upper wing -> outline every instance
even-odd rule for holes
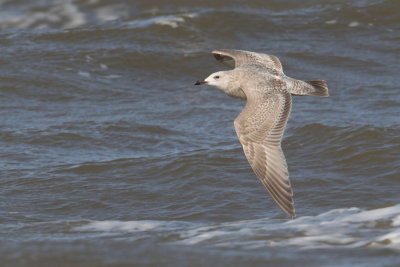
[[[276,92],[264,96],[258,103],[247,103],[241,114],[236,118],[234,123],[235,129],[247,159],[255,173],[271,196],[274,200],[284,212],[293,218],[295,215],[292,196],[293,195],[289,179],[288,169],[284,155],[281,148],[281,140],[291,109],[291,97],[289,92]]]
[[[228,66],[233,68],[240,66],[244,64],[255,63],[261,64],[266,67],[276,71],[278,73],[283,74],[282,66],[278,58],[274,56],[266,54],[252,52],[240,50],[214,50],[212,52],[215,58],[219,61]]]

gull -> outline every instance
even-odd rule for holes
[[[234,121],[234,127],[246,157],[252,169],[276,204],[289,216],[293,219],[295,215],[293,196],[286,160],[281,147],[281,141],[291,110],[291,95],[306,95],[324,97],[329,97],[326,81],[320,80],[303,81],[287,77],[283,72],[281,63],[277,57],[266,54],[240,50],[229,50],[225,49],[211,51],[215,58],[220,62],[233,69],[215,72],[202,81],[197,81],[195,85],[207,84],[218,88],[229,96],[247,101],[242,111]]]

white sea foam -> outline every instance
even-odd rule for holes
[[[145,237],[152,238],[159,236],[171,238],[162,239],[162,242],[166,241],[189,245],[201,245],[223,247],[240,247],[246,249],[274,246],[290,246],[304,249],[345,247],[352,248],[362,247],[381,248],[390,248],[396,250],[400,250],[400,211],[400,205],[370,210],[362,210],[357,208],[337,209],[315,216],[306,216],[287,221],[269,219],[265,218],[261,219],[214,224],[210,224],[174,221],[153,221],[149,220],[137,221],[94,221],[74,229],[78,231],[85,231],[97,233],[127,233],[136,234],[141,233],[141,238]]]
[[[352,21],[354,22],[351,22],[347,25],[350,27],[356,27],[360,25],[360,23],[356,21]]]
[[[115,232],[131,232],[146,231],[154,229],[160,226],[163,222],[153,221],[98,221],[94,221],[86,225],[80,226],[75,228],[75,230],[82,231],[94,231]]]
[[[90,78],[91,76],[92,75],[88,72],[80,71],[78,71],[78,75],[79,75],[86,78]]]
[[[128,16],[128,11],[126,6],[121,4],[118,4],[114,5],[110,5],[102,7],[99,8],[95,10],[97,19],[102,22],[117,20]]]
[[[326,24],[336,24],[337,21],[335,20],[328,20],[330,21],[325,21]]]
[[[392,222],[393,226],[400,226],[400,215],[398,215],[392,219],[393,223]]]
[[[32,10],[25,10],[10,12],[0,10],[0,28],[17,28],[24,29],[35,28],[39,29],[46,28],[51,28],[53,24],[66,29],[79,27],[85,24],[86,22],[85,14],[79,10],[79,8],[71,1],[59,1],[54,2],[47,10],[40,11]]]
[[[175,15],[167,15],[155,16],[145,19],[137,19],[129,22],[128,25],[133,28],[144,28],[153,25],[157,25],[168,26],[172,28],[176,28],[188,18],[192,18],[196,16],[196,14],[192,13],[183,13],[185,14]]]

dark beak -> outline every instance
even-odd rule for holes
[[[197,85],[207,84],[207,82],[203,80],[204,81],[197,81],[196,80],[195,85]]]

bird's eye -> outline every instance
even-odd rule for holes
[[[217,75],[213,77],[216,79],[219,79],[221,77]]]

